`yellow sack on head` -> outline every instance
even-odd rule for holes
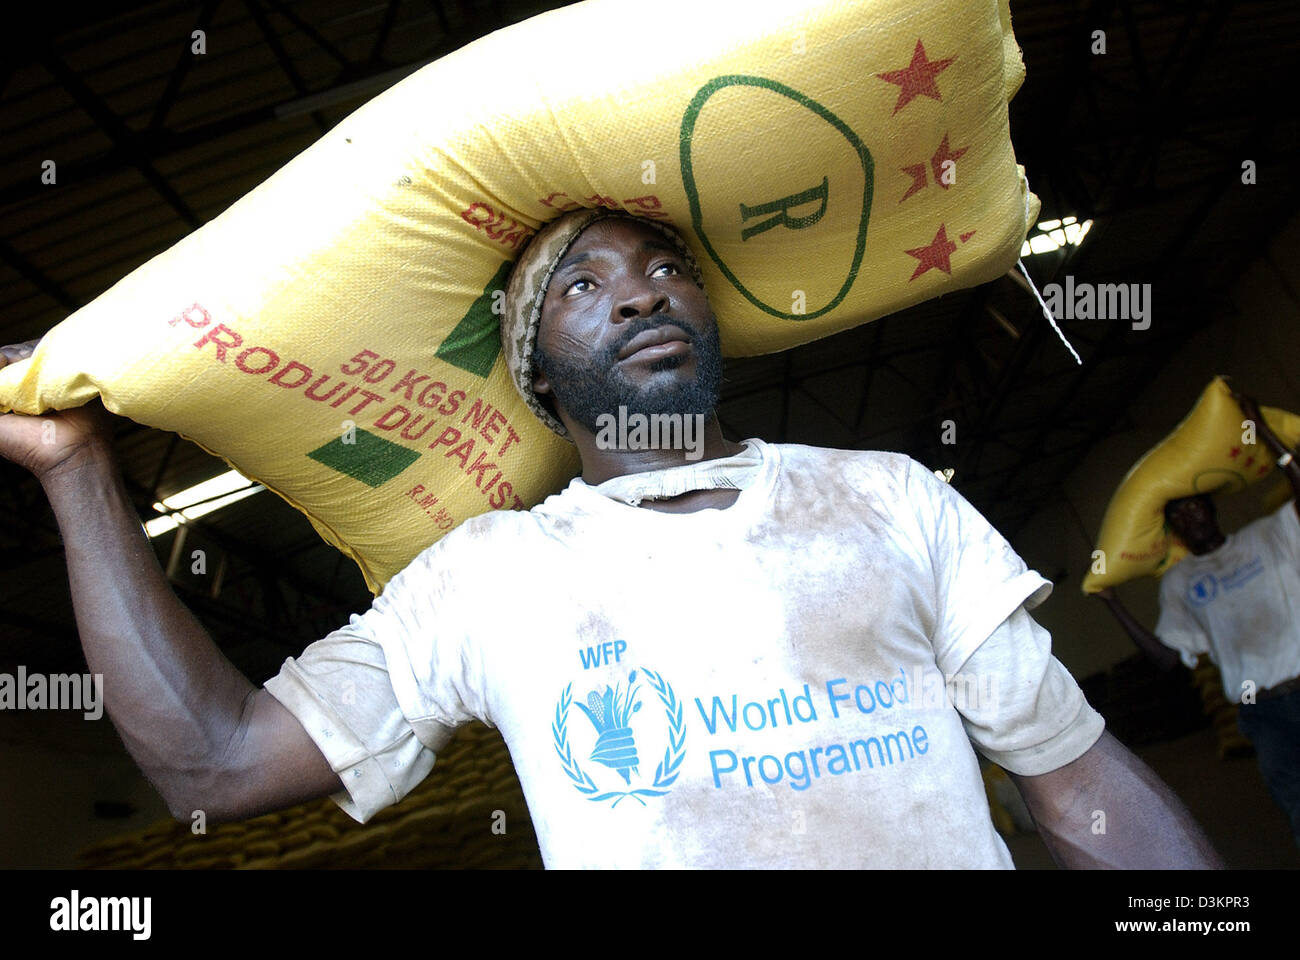
[[[1102,553],[1093,567],[1104,566],[1104,571],[1090,572],[1081,583],[1083,591],[1090,594],[1146,574],[1159,575],[1187,555],[1187,548],[1168,530],[1163,512],[1167,501],[1201,493],[1235,492],[1257,481],[1274,470],[1274,457],[1261,439],[1252,445],[1242,441],[1244,416],[1222,377],[1216,377],[1206,388],[1190,414],[1164,440],[1145,454],[1122,480],[1105,513],[1097,548]],[[1294,447],[1300,439],[1300,416],[1273,407],[1260,407],[1265,421],[1286,446]]]
[[[819,338],[949,291],[994,279],[1013,266],[1038,206],[1011,151],[1006,104],[1024,76],[1005,1],[803,0],[738,5],[667,0],[632,18],[624,0],[590,0],[495,33],[422,69],[361,108],[230,209],[133,273],[49,332],[31,360],[0,370],[0,407],[31,414],[78,405],[100,394],[109,410],[192,439],[306,512],[322,535],[358,562],[372,592],[459,521],[488,510],[531,506],[576,473],[575,451],[534,419],[512,386],[499,355],[498,321],[510,263],[540,224],[575,206],[607,206],[675,224],[698,254],[728,356],[771,352]]]

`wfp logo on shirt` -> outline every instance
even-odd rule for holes
[[[686,748],[686,735],[682,707],[671,686],[658,674],[643,667],[628,674],[626,691],[620,683],[587,692],[584,700],[574,701],[573,684],[566,686],[557,703],[552,729],[557,754],[565,773],[577,791],[593,802],[609,802],[613,808],[629,797],[646,807],[645,798],[667,795],[679,775]],[[660,744],[667,744],[651,778],[641,770],[657,752]],[[659,701],[645,698],[647,685]],[[577,717],[572,729],[569,720]]]
[[[1214,574],[1207,573],[1190,582],[1187,589],[1187,598],[1189,603],[1194,606],[1203,606],[1214,600],[1218,594],[1218,580]]]

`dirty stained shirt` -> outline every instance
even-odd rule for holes
[[[1224,543],[1210,553],[1188,556],[1164,573],[1160,583],[1160,615],[1155,632],[1162,643],[1178,651],[1185,666],[1195,667],[1199,654],[1206,653],[1220,669],[1226,699],[1239,703],[1245,693],[1265,690],[1300,676],[1300,521],[1290,500],[1270,514],[1257,519],[1226,538]]]
[[[401,799],[426,776],[458,726],[476,719],[498,729],[510,749],[547,867],[1011,867],[1013,862],[991,821],[975,750],[1018,775],[1044,774],[1078,758],[1100,738],[1104,724],[1050,648],[1050,636],[1027,614],[1052,588],[961,495],[906,455],[747,441],[744,447],[762,458],[731,507],[677,515],[627,505],[578,480],[529,511],[497,512],[472,519],[414,558],[364,613],[289,660],[265,688],[298,718],[344,783],[334,800],[359,822]]]

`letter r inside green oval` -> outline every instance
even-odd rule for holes
[[[683,116],[680,137],[680,160],[684,187],[690,207],[693,227],[708,254],[731,284],[755,306],[769,315],[796,321],[811,319],[825,314],[841,303],[855,281],[863,256],[872,199],[874,165],[870,153],[857,135],[837,116],[819,103],[788,86],[766,78],[746,75],[724,75],[712,79],[696,93]],[[845,280],[833,298],[821,307],[806,313],[792,313],[767,304],[746,287],[717,252],[704,227],[703,216],[691,155],[695,127],[705,103],[718,91],[733,86],[758,87],[781,95],[814,113],[840,133],[854,150],[862,166],[863,178],[863,198],[852,261]],[[741,214],[745,221],[741,235],[745,239],[780,226],[798,229],[813,226],[826,211],[828,180],[822,176],[820,186],[768,203],[742,207]],[[820,211],[793,218],[788,215],[789,208],[798,203],[808,204],[821,200]]]

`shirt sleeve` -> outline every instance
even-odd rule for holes
[[[922,465],[909,459],[905,494],[915,510],[933,571],[935,622],[932,640],[938,665],[945,674],[955,673],[965,661],[1013,611],[1022,605],[1031,610],[1049,596],[1053,584],[1028,567],[1008,542],[964,497]]]
[[[1183,664],[1190,668],[1195,668],[1200,654],[1208,654],[1210,650],[1208,635],[1192,614],[1182,594],[1182,578],[1168,573],[1160,580],[1159,600],[1160,613],[1154,632],[1160,643],[1177,651]]]
[[[948,682],[949,695],[961,715],[969,739],[984,756],[1016,775],[1035,776],[1055,770],[1078,758],[1095,744],[1104,730],[1104,719],[1090,706],[1072,675],[1051,653],[1051,636],[1021,606],[1002,622]]]
[[[456,727],[475,718],[486,720],[479,697],[471,691],[481,689],[476,657],[470,654],[450,587],[451,553],[443,540],[420,555],[390,582],[364,615],[352,614],[349,623],[307,647],[299,657],[286,659],[279,674],[267,681],[264,688],[299,720],[346,787],[332,798],[353,818],[363,823],[380,810],[399,801],[429,774],[439,753],[452,738]]]

